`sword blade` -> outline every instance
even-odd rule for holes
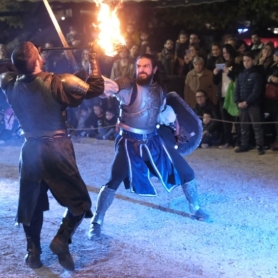
[[[50,5],[49,6],[48,0],[43,0],[44,3],[50,17],[57,32],[62,44],[65,48],[68,48],[69,46],[63,33],[55,16]],[[66,52],[66,54],[69,59],[71,64],[76,71],[79,69],[76,61],[71,50],[65,50]]]

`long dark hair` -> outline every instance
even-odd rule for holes
[[[232,45],[228,44],[224,44],[222,48],[222,52],[224,48],[225,48],[227,52],[228,52],[230,56],[230,60],[225,62],[226,66],[228,67],[232,66],[235,62],[235,58],[236,58],[238,54],[237,52]]]

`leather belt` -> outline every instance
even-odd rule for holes
[[[57,130],[53,131],[50,131],[34,132],[24,132],[24,134],[23,134],[26,140],[36,140],[45,139],[51,141],[52,141],[57,138],[66,137],[67,137],[67,132],[64,130]]]

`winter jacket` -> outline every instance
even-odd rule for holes
[[[235,102],[237,103],[241,102],[246,101],[248,105],[260,105],[262,100],[263,90],[263,79],[261,75],[254,66],[252,68],[246,69],[241,73],[239,75],[237,79],[235,93]]]

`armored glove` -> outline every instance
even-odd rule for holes
[[[96,41],[89,43],[90,48],[89,53],[89,71],[90,77],[97,77],[101,76],[101,75],[98,58],[98,54],[100,50],[99,46]]]

